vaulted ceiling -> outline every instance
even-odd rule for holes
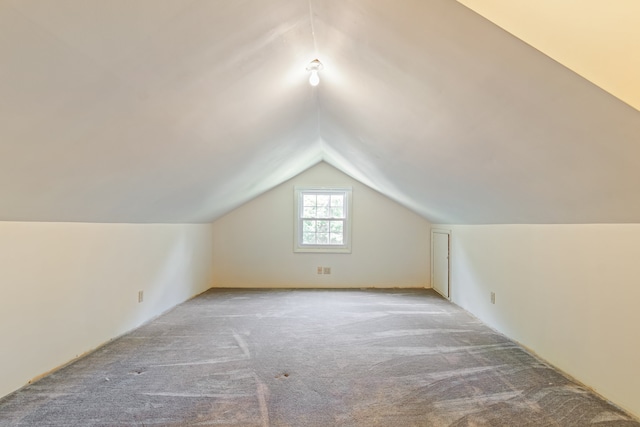
[[[640,112],[454,0],[269,0],[0,0],[0,220],[114,222],[208,222],[323,160],[436,223],[562,223],[640,222]],[[310,87],[305,66],[317,56],[324,64],[319,87]]]

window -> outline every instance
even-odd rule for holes
[[[351,213],[351,188],[301,188],[295,187],[295,206],[296,212],[294,252],[318,252],[351,253],[350,235],[351,231],[350,217]]]

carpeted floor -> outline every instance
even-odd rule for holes
[[[81,360],[0,401],[0,426],[434,426],[636,426],[640,423],[563,376],[432,291],[379,290],[212,290],[108,345]]]

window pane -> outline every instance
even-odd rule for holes
[[[330,224],[330,231],[331,233],[342,234],[343,232],[343,222],[341,221],[331,221]]]
[[[303,194],[303,206],[312,206],[312,207],[316,206],[316,195],[309,195],[305,194],[304,196]]]
[[[343,206],[344,204],[344,196],[342,195],[332,195],[331,198],[331,206]]]
[[[344,218],[344,211],[343,207],[332,207],[331,210],[331,217],[336,218]]]
[[[316,244],[316,234],[314,233],[303,233],[303,244]]]
[[[328,244],[329,242],[329,234],[327,233],[318,233],[317,236],[317,244]]]
[[[331,233],[330,236],[330,243],[333,244],[337,244],[342,245],[343,243],[343,234],[337,234]]]
[[[325,233],[329,232],[329,221],[317,221],[316,226],[316,231],[319,232]]]
[[[329,218],[331,213],[330,210],[330,208],[326,207],[318,207],[316,213],[316,217],[319,218]]]
[[[312,220],[306,220],[304,221],[303,222],[303,231],[306,232],[311,232],[315,233],[316,229],[316,221]]]
[[[317,195],[317,206],[320,207],[328,207],[330,204],[331,195]]]
[[[304,207],[303,210],[303,218],[315,218],[316,216],[316,208],[314,207]]]

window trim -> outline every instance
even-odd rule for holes
[[[352,206],[352,187],[318,187],[296,186],[294,188],[294,252],[299,253],[351,253]],[[309,245],[302,243],[302,214],[303,193],[324,193],[331,194],[340,193],[344,194],[345,199],[344,204],[345,211],[343,241],[342,245],[321,244]]]

